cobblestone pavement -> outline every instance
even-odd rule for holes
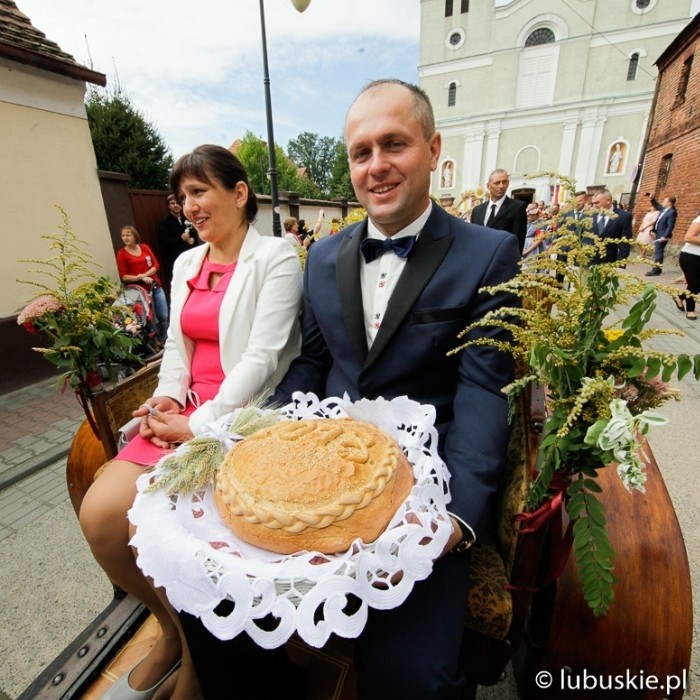
[[[76,430],[85,417],[82,409],[73,391],[69,389],[63,393],[58,392],[55,379],[49,379],[0,396],[0,491],[10,485],[66,455]]]

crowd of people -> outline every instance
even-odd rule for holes
[[[325,217],[322,210],[311,232],[296,217],[285,220],[283,238],[260,234],[254,226],[258,203],[243,165],[229,150],[205,144],[177,160],[170,179],[169,213],[158,234],[163,269],[133,227],[123,228],[119,270],[124,282],[142,285],[161,300],[161,277],[171,279],[169,323],[157,389],[133,414],[140,419],[140,433],[113,459],[88,491],[80,511],[80,523],[94,555],[114,583],[144,602],[156,617],[163,632],[148,655],[104,696],[113,700],[150,698],[166,683],[171,698],[222,698],[250,692],[259,697],[304,697],[303,680],[283,651],[258,648],[245,633],[228,642],[218,639],[194,616],[174,611],[167,598],[139,569],[129,543],[133,530],[126,516],[135,498],[137,477],[211,422],[266,391],[273,403],[288,403],[294,391],[315,392],[320,398],[346,395],[351,399],[405,396],[435,408],[440,453],[451,475],[450,538],[428,577],[416,585],[404,604],[390,610],[372,610],[354,649],[360,697],[465,698],[474,694],[459,662],[472,543],[484,534],[506,456],[509,430],[507,401],[501,390],[513,378],[512,358],[490,345],[475,345],[457,355],[447,357],[461,329],[511,301],[505,294],[483,295],[479,288],[499,284],[516,274],[520,260],[545,247],[549,236],[593,205],[593,233],[610,241],[600,261],[623,260],[632,242],[630,213],[614,205],[609,191],[577,193],[573,209],[563,213],[557,204],[525,203],[508,197],[508,172],[496,169],[488,179],[489,200],[473,210],[470,223],[448,213],[429,198],[431,174],[438,166],[442,144],[429,100],[421,88],[396,80],[377,80],[365,86],[350,105],[344,131],[353,186],[367,218],[313,244]],[[697,293],[700,218],[695,220],[681,259],[691,293]],[[309,248],[304,284],[295,245]],[[665,236],[658,223],[668,215],[667,198],[654,224],[657,243]],[[167,308],[155,301],[160,324],[168,324]],[[684,297],[684,310],[695,311],[692,296]],[[490,336],[508,340],[503,330],[493,329]]]
[[[605,242],[605,252],[592,258],[592,263],[619,263],[622,267],[633,251],[642,258],[646,258],[651,251],[653,264],[646,276],[661,275],[666,247],[672,238],[677,216],[675,197],[669,195],[661,202],[647,192],[648,209],[638,226],[636,236],[633,232],[633,218],[626,205],[613,199],[611,191],[602,188],[591,192],[579,190],[563,210],[558,202],[547,204],[542,200],[525,204],[505,195],[510,183],[506,170],[498,169],[492,172],[486,184],[489,198],[461,216],[473,223],[513,233],[522,244],[521,249],[522,257],[526,258],[546,251],[562,227],[571,227],[571,222],[585,216],[590,220],[588,241],[600,240]],[[684,271],[684,277],[675,281],[680,282],[688,279]],[[694,321],[694,309],[688,318]],[[688,235],[683,242],[688,243]],[[688,267],[687,259],[683,266]]]

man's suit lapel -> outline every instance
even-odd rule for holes
[[[341,243],[337,258],[337,271],[338,289],[343,318],[354,349],[360,362],[364,362],[368,353],[366,334],[364,323],[362,296],[360,277],[360,244],[366,233],[367,225],[366,220],[356,228],[352,235],[345,236]]]
[[[471,219],[472,223],[479,225],[485,225],[487,206],[484,202],[484,204],[477,205],[473,211]]]
[[[407,262],[390,299],[384,318],[365,361],[364,369],[370,366],[380,355],[389,342],[433,275],[444,259],[453,241],[453,237],[449,235],[434,237],[429,228],[437,226],[436,217],[431,216],[417,240],[415,248]]]
[[[499,221],[506,218],[508,212],[510,207],[510,200],[507,196],[503,202],[494,219],[494,224]]]

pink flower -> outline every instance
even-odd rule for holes
[[[17,323],[20,325],[33,322],[48,313],[55,312],[60,310],[64,307],[57,298],[51,295],[42,295],[31,301],[22,311],[18,316]]]

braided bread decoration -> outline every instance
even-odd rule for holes
[[[413,482],[410,466],[395,440],[374,425],[347,418],[313,420],[285,421],[256,433],[236,444],[227,455],[218,472],[215,498],[220,514],[229,527],[244,541],[279,553],[291,553],[310,549],[330,553],[346,550],[357,536],[369,543],[383,531],[398,507],[408,495]]]

